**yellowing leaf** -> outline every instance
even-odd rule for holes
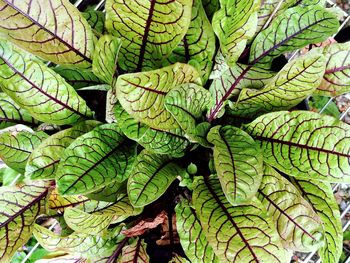
[[[36,217],[44,213],[46,204],[45,203],[48,192],[48,188],[41,183],[36,183],[36,185],[29,185],[14,187],[6,187],[2,186],[0,189],[0,205],[1,209],[0,216],[0,262],[10,262],[12,257],[18,248],[26,243],[32,235],[33,227]]]

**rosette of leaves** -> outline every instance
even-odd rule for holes
[[[330,187],[333,182],[350,183],[350,126],[331,116],[298,110],[298,104],[310,96],[335,96],[349,91],[350,43],[337,43],[311,50],[274,70],[275,58],[325,40],[338,31],[337,17],[323,5],[325,1],[284,1],[278,13],[273,12],[280,1],[184,0],[165,1],[159,0],[106,0],[105,15],[90,8],[81,14],[68,0],[0,1],[0,158],[5,164],[0,173],[0,262],[8,262],[32,236],[49,252],[41,262],[235,262],[290,262],[292,251],[308,252],[317,250],[323,262],[337,263],[341,254],[342,235],[339,211]]]

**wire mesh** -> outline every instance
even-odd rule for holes
[[[317,251],[310,253],[305,255],[301,262],[304,263],[312,263],[310,262],[320,263],[321,261],[317,255]],[[343,28],[350,22],[350,15],[345,11],[339,7],[343,14],[343,21],[340,26],[338,32]],[[265,29],[269,24],[281,6],[284,0],[280,0],[270,17],[267,21],[263,28]],[[39,246],[38,242],[21,262],[22,263],[26,263],[30,257]],[[319,111],[319,113],[323,113],[331,104],[337,97],[331,97],[323,107]],[[350,103],[344,112],[339,115],[339,120],[343,120],[350,112]],[[96,10],[103,10],[104,8],[105,0],[101,0],[94,8]],[[350,202],[347,207],[342,211],[341,216],[341,220],[345,217],[350,210]],[[350,220],[349,220],[343,224],[343,233],[350,227]],[[337,7],[337,3],[332,0],[326,0],[330,7]],[[341,185],[342,184],[333,184],[333,192],[336,192]],[[77,0],[74,5],[78,8],[85,0]],[[295,51],[290,57],[289,60],[291,60],[298,55],[299,51]],[[350,256],[345,261],[345,263],[350,263]],[[55,223],[49,228],[51,229],[57,224]],[[18,178],[16,178],[12,184],[14,184]],[[1,167],[1,161],[0,164]]]

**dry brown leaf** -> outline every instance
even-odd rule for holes
[[[137,224],[131,228],[126,230],[124,230],[123,229],[122,234],[128,237],[133,237],[141,235],[147,231],[147,230],[156,228],[158,225],[162,224],[166,221],[168,221],[168,219],[167,215],[165,211],[162,211],[161,213],[157,215],[154,219],[147,220],[142,220]]]

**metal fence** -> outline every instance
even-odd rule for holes
[[[337,5],[336,0],[327,0],[327,4],[331,7],[338,7],[341,12],[343,13],[343,17],[341,19],[341,25],[339,31],[347,25],[350,21],[350,16],[347,12],[343,10]],[[311,253],[307,254],[306,253],[302,259],[301,263],[320,263],[321,261],[317,255],[317,251]],[[280,0],[272,14],[269,19],[266,23],[263,28],[267,27],[271,21],[273,16],[277,13],[280,7],[284,0]],[[25,263],[39,246],[38,242],[21,262],[21,263]],[[332,97],[319,111],[321,113],[325,111],[329,107],[333,101],[335,101],[336,97]],[[340,121],[344,119],[346,115],[350,114],[350,105],[342,112],[339,117]],[[341,220],[350,212],[350,201],[347,206],[341,213]],[[102,0],[96,5],[95,10],[103,10],[104,6],[105,0]],[[350,227],[350,219],[343,225],[343,233]],[[74,5],[79,8],[83,4],[85,0],[77,0]],[[299,55],[299,51],[295,51],[289,59],[290,60]],[[332,191],[337,192],[341,184],[335,184]],[[345,260],[345,263],[350,263],[350,256]],[[54,228],[55,224],[53,224],[50,229]]]

